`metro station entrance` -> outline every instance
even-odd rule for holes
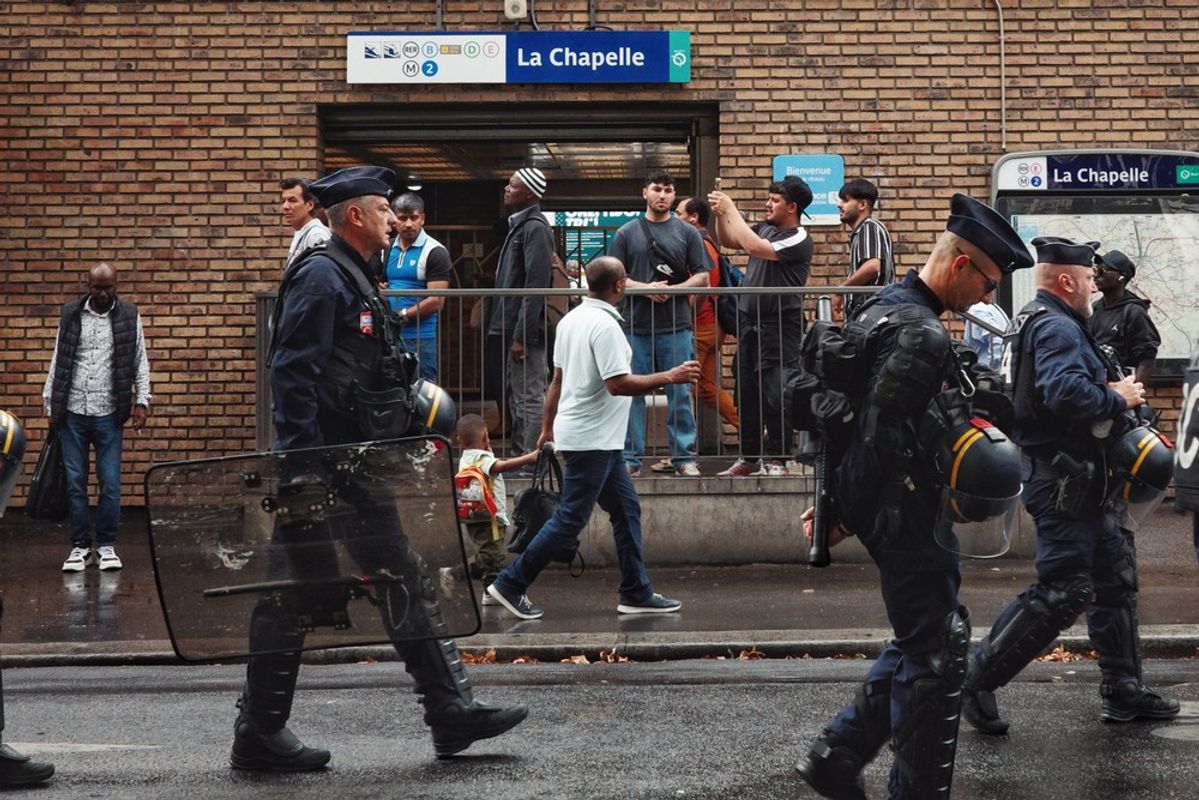
[[[718,106],[713,103],[588,103],[528,104],[434,104],[327,106],[318,108],[322,173],[365,163],[395,168],[407,188],[420,194],[426,204],[426,230],[448,248],[455,271],[453,286],[466,289],[491,287],[506,228],[506,215],[502,203],[502,189],[516,168],[534,165],[547,176],[548,189],[541,206],[555,228],[558,258],[554,286],[568,287],[572,274],[606,246],[618,225],[644,210],[641,191],[646,174],[662,168],[674,175],[680,197],[711,188],[718,169]],[[450,298],[440,317],[441,383],[457,397],[468,398],[479,393],[482,341],[478,303],[468,298]],[[551,303],[550,316],[565,314],[566,302]]]

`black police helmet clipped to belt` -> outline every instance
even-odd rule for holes
[[[421,378],[413,385],[413,400],[415,408],[414,423],[420,432],[436,433],[448,438],[452,433],[457,420],[455,404],[449,394],[439,386]]]
[[[1150,502],[1161,497],[1166,490],[1173,475],[1174,454],[1172,443],[1152,426],[1144,425],[1128,430],[1114,442],[1109,451],[1109,460],[1115,477],[1120,483],[1115,498],[1131,504]]]
[[[954,522],[981,522],[1005,513],[1013,501],[1021,493],[1021,471],[1019,450],[1013,442],[997,428],[985,420],[976,418],[950,431],[943,441],[938,465],[941,470],[949,502],[947,511]]]

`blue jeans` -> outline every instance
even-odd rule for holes
[[[123,429],[115,413],[97,417],[81,415],[68,412],[59,429],[67,480],[72,545],[76,547],[91,547],[93,543],[88,504],[89,447],[94,447],[96,454],[96,472],[99,485],[99,496],[95,521],[94,545],[98,547],[115,544],[120,515],[120,482]]]
[[[632,373],[642,375],[667,370],[695,357],[693,332],[689,329],[650,334],[627,334],[632,350]],[[676,466],[696,460],[697,427],[691,404],[691,388],[689,384],[672,384],[664,387],[668,402],[667,433],[672,463]],[[646,441],[645,406],[644,396],[635,396],[632,401],[624,453],[625,462],[632,467],[640,467]]]
[[[610,515],[621,575],[620,602],[628,604],[641,604],[654,593],[643,563],[642,549],[641,512],[639,498],[625,467],[621,451],[563,451],[564,468],[562,489],[558,508],[522,553],[500,573],[493,583],[506,596],[522,596],[560,548],[576,540],[588,522],[596,503]]]
[[[403,349],[416,355],[419,362],[419,373],[420,377],[433,383],[437,383],[439,374],[438,351],[438,341],[436,333],[423,336],[416,330],[401,332],[400,343]]]

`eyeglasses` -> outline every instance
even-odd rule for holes
[[[993,293],[1000,285],[999,281],[996,281],[991,278],[984,272],[971,260],[970,265],[977,271],[979,275],[983,277],[987,288],[985,293]]]

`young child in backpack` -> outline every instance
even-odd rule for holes
[[[459,471],[476,466],[491,482],[490,489],[495,505],[494,520],[464,522],[466,529],[477,550],[471,564],[471,574],[477,573],[483,582],[482,605],[495,605],[496,601],[485,591],[504,566],[506,552],[504,543],[507,526],[511,524],[507,504],[506,488],[503,474],[536,463],[538,451],[507,459],[498,459],[492,451],[486,422],[480,415],[468,414],[460,418],[455,429],[455,442],[462,450],[458,466]]]

